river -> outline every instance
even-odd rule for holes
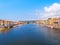
[[[58,29],[59,30],[55,29],[51,29],[47,27],[39,25],[33,24],[24,24],[24,25],[13,28],[8,31],[4,33],[2,33],[4,32],[0,33],[0,45],[60,45],[60,30]]]

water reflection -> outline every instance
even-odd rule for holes
[[[46,38],[47,38],[49,44],[50,43],[53,45],[60,45],[59,41],[60,43],[60,29],[52,29],[44,26],[40,27],[42,26],[39,27],[42,28],[42,32],[44,33]]]
[[[13,28],[8,31],[5,33],[0,33],[0,45],[60,45],[60,42],[59,44],[60,40],[60,30],[58,30],[54,29],[54,30],[46,27],[44,26],[40,26],[33,24],[25,24],[27,25],[23,25],[19,27]]]

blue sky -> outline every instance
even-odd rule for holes
[[[44,14],[38,14],[41,12],[43,13],[44,11],[44,7],[52,5],[54,3],[60,3],[60,0],[0,0],[0,19],[13,20],[15,21],[22,20],[20,21],[25,20],[38,20],[42,18],[41,16]]]

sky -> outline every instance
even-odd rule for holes
[[[46,19],[52,17],[56,17],[60,16],[60,0],[0,0],[0,19],[9,20],[20,21],[31,20],[35,20]]]

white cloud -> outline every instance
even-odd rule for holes
[[[44,13],[42,14],[42,18],[44,18],[55,17],[60,16],[60,4],[58,3],[53,3],[52,5],[44,7]]]
[[[44,7],[45,11],[47,12],[51,12],[60,11],[60,4],[56,3],[52,4],[52,5],[48,7]]]

